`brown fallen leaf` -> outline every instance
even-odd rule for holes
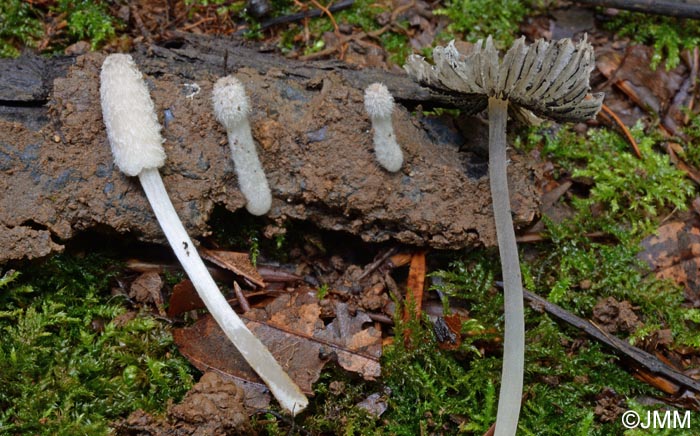
[[[320,318],[321,309],[315,294],[307,292],[298,294],[285,294],[275,299],[263,309],[253,309],[242,317],[248,327],[268,348],[289,375],[305,393],[312,394],[312,385],[317,380],[324,365],[330,360],[336,360],[340,366],[347,370],[359,373],[366,379],[372,380],[380,376],[381,332],[373,326],[364,327],[372,322],[367,314],[358,311],[355,315],[351,315],[346,304],[337,301],[335,309],[336,317],[328,326]],[[207,315],[188,328],[174,329],[173,335],[181,353],[189,359],[201,371],[216,370],[236,379],[262,384],[262,382],[245,362],[211,317]]]
[[[400,267],[409,264],[411,260],[412,256],[411,254],[407,253],[397,253],[389,258],[389,262],[390,261],[392,266],[396,268],[396,267]]]
[[[439,344],[439,348],[447,350],[454,350],[459,348],[462,342],[462,322],[469,320],[467,317],[457,314],[452,314],[450,315],[445,315],[444,320],[445,324],[454,337],[454,341],[441,341]]]
[[[657,229],[656,234],[648,237],[643,240],[641,244],[643,251],[639,254],[639,258],[645,262],[655,271],[659,271],[677,264],[683,261],[697,257],[700,253],[700,223],[695,219],[686,222],[678,221],[668,223],[661,226]]]
[[[264,280],[250,260],[248,253],[237,252],[221,250],[213,250],[200,248],[199,252],[203,258],[219,266],[245,278],[251,283],[260,288],[264,288],[265,284]]]
[[[132,282],[129,293],[129,296],[140,303],[147,303],[154,304],[157,308],[160,314],[164,316],[164,301],[161,291],[163,284],[163,282],[160,276],[157,272],[150,271],[141,274]]]
[[[690,302],[693,307],[700,307],[700,221],[696,218],[684,222],[677,221],[665,224],[657,229],[657,234],[648,237],[642,241],[643,251],[637,256],[648,264],[657,277],[664,279],[670,279],[683,286],[686,299]]]
[[[170,300],[167,315],[172,318],[186,312],[204,308],[205,306],[198,294],[192,283],[188,278],[173,286],[173,291]]]
[[[687,68],[682,64],[672,70],[668,71],[663,66],[657,67],[654,71],[649,68],[653,51],[651,47],[639,45],[633,45],[628,47],[625,54],[612,50],[602,50],[596,53],[596,66],[601,73],[640,107],[652,113],[663,117],[670,106],[672,100],[680,88],[687,73]]]

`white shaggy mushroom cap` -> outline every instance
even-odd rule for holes
[[[162,146],[164,140],[160,134],[161,126],[158,121],[150,94],[141,74],[130,55],[124,54],[112,54],[106,58],[102,66],[100,92],[103,118],[115,163],[122,172],[130,176],[135,176],[145,169],[159,168],[164,164],[166,156]]]
[[[395,172],[399,170],[403,163],[403,154],[401,149],[396,140],[392,122],[392,114],[394,106],[394,100],[386,86],[380,83],[372,83],[365,89],[364,98],[365,109],[369,116],[371,121],[374,133],[373,138],[375,155],[378,162],[389,172]]]
[[[385,85],[381,83],[374,83],[365,88],[364,99],[365,108],[370,118],[387,118],[391,116],[394,106],[394,99]]]
[[[250,111],[249,101],[243,85],[239,80],[232,76],[227,76],[217,80],[214,86],[212,96],[212,101],[216,119],[228,130],[230,130],[237,126],[242,120],[246,119]]]

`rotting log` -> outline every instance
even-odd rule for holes
[[[246,87],[252,102],[251,126],[272,191],[274,201],[266,222],[279,227],[289,220],[307,220],[324,229],[342,231],[361,236],[366,241],[379,242],[393,239],[401,243],[451,249],[495,244],[485,153],[486,128],[475,118],[456,124],[448,118],[424,118],[416,108],[455,107],[458,103],[421,87],[401,73],[356,68],[336,61],[300,62],[239,45],[227,38],[184,35],[163,43],[137,48],[132,54],[147,80],[161,122],[168,157],[162,173],[176,209],[194,238],[210,233],[208,222],[215,205],[234,212],[244,206],[226,144],[226,133],[213,117],[210,100],[213,83],[224,74],[235,73]],[[92,53],[76,57],[41,58],[32,56],[0,61],[0,208],[0,264],[12,259],[41,257],[61,249],[70,238],[90,228],[130,234],[144,241],[160,242],[164,239],[137,181],[124,176],[114,167],[101,117],[98,76],[104,53]],[[385,172],[374,160],[370,123],[363,106],[363,88],[376,80],[386,84],[399,104],[394,114],[395,132],[405,155],[404,167],[396,173]],[[537,164],[529,157],[513,152],[509,169],[514,219],[521,226],[531,223],[538,214],[539,182]]]

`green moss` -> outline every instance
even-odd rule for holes
[[[35,6],[31,3],[18,0],[7,0],[0,3],[0,57],[13,57],[19,55],[20,49],[24,46],[33,48],[44,35],[44,16],[55,17],[65,16],[67,25],[64,35],[60,30],[52,36],[53,40],[49,42],[49,50],[59,50],[64,47],[79,40],[86,40],[90,42],[92,49],[97,49],[115,36],[118,25],[118,20],[112,16],[106,3],[102,1],[78,0],[60,0],[43,5]]]
[[[635,379],[618,360],[597,342],[581,339],[579,331],[566,325],[559,325],[547,315],[527,310],[526,315],[526,358],[525,397],[518,434],[529,435],[597,435],[622,434],[624,430],[619,420],[608,423],[599,422],[595,414],[597,395],[610,389],[631,403],[635,397],[656,394],[652,387]],[[632,248],[618,248],[601,244],[588,245],[586,249],[578,249],[563,230],[559,235],[564,239],[543,247],[540,252],[553,251],[545,275],[538,265],[528,265],[525,279],[531,288],[546,294],[550,290],[553,274],[556,281],[577,282],[583,278],[591,278],[595,289],[569,289],[561,295],[561,305],[588,318],[591,306],[599,296],[608,296],[609,285],[614,296],[628,299],[652,320],[681,319],[673,312],[684,313],[692,318],[696,314],[680,308],[682,293],[675,287],[645,277],[638,265]],[[398,366],[405,375],[402,383],[392,378],[391,373],[386,374],[386,383],[393,388],[397,385],[411,385],[411,389],[423,389],[450,398],[450,393],[441,392],[437,374],[449,374],[448,379],[462,379],[470,381],[456,394],[472,400],[462,404],[460,429],[467,434],[483,434],[494,416],[481,420],[482,411],[493,409],[491,394],[484,394],[498,387],[501,363],[499,355],[486,356],[476,353],[450,355],[436,351],[434,344],[424,338],[427,348],[418,347],[415,353],[405,349],[399,341],[394,353],[386,356],[388,362],[400,362]],[[460,300],[470,308],[470,316],[480,324],[502,331],[502,297],[494,297],[491,283],[495,258],[485,253],[474,253],[465,259],[433,274],[438,279],[435,289]],[[413,429],[420,428],[420,414],[409,419],[408,405],[411,401],[420,402],[423,396],[430,399],[430,394],[413,392],[405,404],[396,405],[396,414],[406,413],[405,421],[412,421]],[[578,258],[585,268],[557,273],[557,261],[565,261],[574,264]],[[673,327],[674,332],[685,331],[688,335],[697,337],[698,333],[692,326],[679,324]],[[477,335],[476,343],[483,346],[484,340],[492,340],[497,336]],[[442,366],[452,367],[458,363],[461,370],[449,372]],[[421,369],[411,371],[412,361]],[[440,361],[439,365],[425,360],[434,359]],[[597,280],[603,280],[606,285],[599,285]],[[441,367],[433,373],[428,369]],[[474,390],[483,394],[474,396]],[[396,431],[392,434],[410,434]],[[615,264],[608,264],[619,257]],[[391,417],[390,421],[402,419]]]
[[[629,37],[634,41],[641,44],[651,44],[654,48],[651,65],[652,70],[665,60],[667,69],[672,69],[680,63],[680,52],[687,49],[691,49],[700,43],[700,21],[691,19],[682,19],[657,15],[622,11],[605,24],[607,29],[614,31],[617,35]]]
[[[548,254],[529,266],[528,273],[536,291],[547,296],[550,300],[583,317],[590,318],[593,307],[599,299],[609,296],[628,301],[637,308],[645,327],[633,335],[632,340],[640,339],[652,332],[660,329],[671,328],[676,346],[700,347],[698,324],[694,320],[697,316],[696,311],[683,306],[684,297],[682,290],[672,282],[659,280],[649,273],[648,268],[636,257],[640,249],[638,244],[639,238],[618,230],[616,234],[618,242],[613,244],[592,241],[576,232],[576,219],[586,219],[585,214],[559,225],[548,223],[549,242],[540,248]]]
[[[492,36],[498,47],[502,48],[510,46],[519,33],[519,26],[527,14],[531,12],[528,2],[516,0],[450,0],[445,3],[445,7],[433,11],[437,15],[443,15],[449,18],[451,22],[447,25],[447,32],[450,39],[456,34],[462,35],[462,39],[472,42]]]
[[[379,388],[376,383],[370,383],[355,379],[348,373],[338,368],[324,371],[314,388],[314,398],[311,410],[307,412],[310,416],[303,421],[303,428],[315,434],[353,435],[374,434],[378,431],[378,420],[373,417],[365,410],[356,405],[362,401]]]
[[[308,26],[310,38],[303,48],[298,47],[300,34],[305,30],[302,24],[290,24],[288,29],[281,32],[279,47],[286,52],[298,49],[305,55],[311,54],[326,48],[322,38],[325,32],[334,32],[333,25],[325,14],[320,17],[309,19]],[[382,28],[378,21],[378,16],[383,13],[391,11],[391,6],[383,2],[378,3],[368,0],[357,0],[351,7],[332,14],[338,25],[347,24],[359,31],[371,33]],[[389,29],[379,35],[376,40],[389,54],[389,61],[402,66],[407,56],[412,52],[407,36],[399,29]],[[395,24],[400,28],[405,28],[408,24],[404,21]]]
[[[40,16],[30,3],[19,0],[5,0],[0,3],[0,57],[15,57],[19,55],[19,51],[18,47],[24,45],[32,47],[41,36],[43,32]]]
[[[67,16],[68,28],[68,33],[73,41],[85,39],[89,41],[93,50],[115,37],[115,18],[111,16],[105,3],[88,0],[59,0],[56,7],[59,14],[64,12]]]
[[[546,315],[534,315],[530,313],[527,318],[528,325],[526,355],[526,396],[521,417],[520,429],[523,435],[600,435],[621,434],[622,428],[620,422],[602,423],[595,419],[596,397],[607,389],[629,398],[642,394],[649,394],[653,391],[649,386],[634,379],[614,357],[601,348],[598,343],[587,341],[576,341],[579,332],[574,329],[559,326]]]
[[[169,400],[178,401],[192,384],[190,365],[177,354],[167,325],[146,314],[116,324],[115,319],[127,311],[120,301],[110,298],[107,285],[117,270],[109,258],[94,256],[83,258],[57,256],[46,263],[26,270],[21,279],[14,275],[6,275],[0,287],[0,330],[3,336],[0,349],[0,433],[5,435],[108,434],[110,422],[140,408],[154,412],[163,411]]]
[[[670,282],[657,280],[637,257],[641,239],[655,230],[659,219],[673,208],[684,209],[695,190],[682,172],[673,167],[666,154],[656,152],[653,148],[657,138],[644,135],[639,125],[632,129],[643,156],[640,160],[628,152],[629,146],[620,136],[605,129],[595,130],[585,139],[569,130],[564,130],[546,140],[544,150],[575,177],[588,178],[593,184],[587,198],[574,197],[571,202],[575,212],[574,217],[558,225],[545,219],[548,241],[540,247],[541,256],[525,269],[535,290],[580,316],[589,317],[598,299],[609,296],[628,301],[638,308],[645,326],[633,335],[632,340],[637,340],[658,329],[671,328],[676,345],[699,346],[697,325],[693,321],[697,314],[683,306],[684,295],[681,289]],[[616,242],[594,241],[585,236],[594,232],[603,232]]]
[[[689,117],[688,122],[682,129],[682,131],[684,138],[678,141],[683,143],[683,148],[680,152],[680,157],[684,159],[687,163],[696,168],[700,168],[700,114],[694,114],[690,111],[686,109],[685,112]]]
[[[395,340],[391,346],[385,347],[382,364],[383,380],[391,391],[388,401],[389,409],[385,415],[384,434],[397,435],[438,434],[454,434],[460,431],[476,434],[483,434],[495,419],[496,389],[494,381],[499,379],[500,367],[498,360],[492,357],[475,358],[468,360],[457,358],[464,355],[463,350],[453,352],[440,350],[432,332],[422,326],[430,324],[425,320],[415,320],[404,323],[397,319]],[[468,355],[474,355],[469,349]],[[470,348],[468,343],[464,348]]]
[[[554,136],[547,137],[544,149],[545,155],[555,159],[576,178],[590,179],[593,183],[589,197],[575,200],[577,209],[583,211],[601,208],[610,222],[627,222],[641,231],[648,230],[649,219],[671,208],[685,209],[687,201],[694,192],[694,187],[681,171],[674,167],[670,162],[667,154],[655,152],[654,146],[661,138],[645,134],[640,123],[631,129],[643,156],[640,160],[629,151],[631,146],[619,135],[608,129],[591,129],[587,139],[568,129],[564,129]]]

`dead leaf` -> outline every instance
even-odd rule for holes
[[[199,296],[192,283],[188,278],[173,286],[173,291],[169,303],[167,315],[172,318],[189,311],[194,310],[201,309],[205,307],[204,303]]]
[[[625,403],[625,398],[610,388],[604,388],[596,397],[596,405],[594,413],[601,422],[615,422],[621,414],[626,410]]]
[[[387,410],[388,406],[386,396],[379,393],[373,393],[363,400],[356,404],[357,407],[366,410],[369,414],[375,418],[379,417]]]
[[[263,279],[251,262],[248,253],[235,252],[220,250],[212,250],[201,248],[200,253],[203,258],[223,268],[243,277],[256,286],[262,288],[266,287]]]
[[[414,254],[411,258],[409,273],[407,281],[407,301],[413,301],[415,304],[415,311],[413,317],[419,318],[422,310],[422,304],[425,278],[426,272],[425,251],[421,251]],[[404,309],[404,320],[407,321],[412,316],[408,312],[408,305]]]
[[[686,222],[677,221],[668,223],[661,226],[657,229],[656,234],[648,237],[643,240],[641,244],[643,251],[639,254],[639,258],[645,262],[651,267],[653,271],[660,271],[696,257],[700,254],[700,222],[694,219]]]
[[[652,113],[663,116],[669,108],[671,101],[681,86],[684,78],[687,74],[687,68],[682,64],[670,71],[661,66],[652,71],[649,67],[654,49],[650,47],[640,45],[628,46],[626,54],[611,50],[602,50],[596,53],[596,66],[606,78],[610,80],[631,99],[639,106]]]
[[[455,339],[454,343],[442,343],[439,345],[441,349],[458,349],[462,342],[462,323],[468,320],[468,317],[458,314],[452,314],[450,315],[445,315],[444,317],[445,323],[451,332],[455,335]]]
[[[700,307],[700,222],[697,217],[685,222],[678,221],[665,224],[657,229],[657,234],[646,238],[641,243],[643,250],[637,257],[647,263],[658,278],[670,279],[684,287],[685,297],[693,307]]]
[[[146,304],[149,303],[154,304],[158,309],[160,314],[164,314],[164,301],[161,291],[163,284],[163,282],[160,276],[157,272],[150,271],[140,274],[132,283],[130,289],[129,296],[138,302]]]
[[[314,294],[309,292],[301,294],[286,294],[277,298],[263,309],[253,309],[243,316],[246,325],[269,349],[284,369],[306,394],[312,394],[312,385],[318,378],[323,367],[329,360],[334,359],[346,370],[360,373],[365,378],[371,380],[380,376],[381,332],[372,326],[364,327],[372,321],[367,314],[361,312],[351,315],[346,304],[337,302],[335,307],[336,319],[326,326],[320,318],[321,309]],[[215,369],[238,379],[263,384],[208,314],[190,327],[173,330],[173,336],[181,352],[198,368],[203,371]]]
[[[398,253],[396,254],[391,256],[389,259],[392,267],[397,268],[395,267],[400,267],[409,264],[411,260],[412,256],[411,254],[407,253]]]

